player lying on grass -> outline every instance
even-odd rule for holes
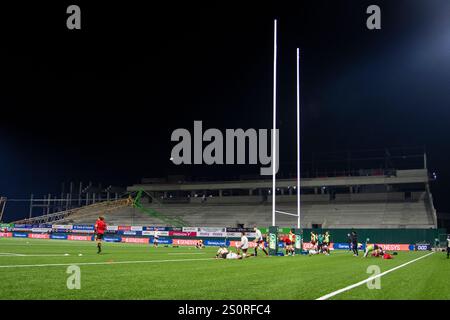
[[[243,253],[242,255],[238,252],[239,253],[235,253],[225,247],[221,247],[217,252],[216,256],[214,257],[217,259],[242,259],[246,257],[254,256],[254,254],[244,255]]]
[[[366,247],[364,255],[364,257],[366,257],[370,254],[374,257],[380,257],[384,255],[385,253],[383,249],[379,246],[376,244],[369,245],[369,243]]]
[[[103,216],[99,216],[98,220],[96,222],[94,227],[95,231],[95,237],[97,244],[98,251],[97,252],[98,254],[101,253],[102,249],[101,248],[101,243],[105,232],[107,228],[107,226],[105,222],[104,223],[104,218]]]
[[[267,257],[268,253],[267,250],[265,248],[264,240],[261,231],[256,227],[255,226],[254,230],[256,234],[254,241],[256,244],[255,248],[254,249],[254,255],[257,256],[257,253],[259,247],[266,255]]]
[[[202,241],[201,239],[197,241],[196,246],[197,249],[202,249],[204,248],[203,239]]]
[[[325,244],[324,244],[319,248],[320,247],[316,244],[313,248],[308,251],[309,256],[310,255],[314,255],[322,253],[326,255],[329,255],[330,253],[329,247]]]

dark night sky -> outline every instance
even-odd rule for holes
[[[193,120],[203,120],[204,128],[270,128],[272,123],[272,56],[273,18],[279,19],[279,92],[278,99],[281,136],[280,160],[295,159],[295,48],[301,47],[302,151],[305,157],[313,152],[392,147],[426,146],[430,168],[438,173],[438,181],[432,186],[438,211],[450,212],[447,190],[450,186],[450,2],[445,0],[410,1],[303,1],[287,2],[231,1],[190,2],[143,6],[137,2],[126,1],[122,3],[77,1],[60,3],[2,6],[0,21],[1,57],[0,122],[0,195],[23,198],[31,193],[41,194],[58,189],[62,181],[79,180],[127,185],[138,182],[140,178],[182,173],[198,176],[220,177],[258,171],[258,166],[246,167],[177,167],[170,162],[171,132],[180,127],[192,130]],[[77,3],[82,9],[82,31],[66,30],[66,6]],[[382,30],[370,31],[366,28],[366,7],[371,4],[380,5],[382,13]]]

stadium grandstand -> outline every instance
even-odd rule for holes
[[[380,158],[371,158],[386,163],[385,168],[336,171],[326,174],[316,169],[316,177],[301,177],[301,227],[305,228],[412,229],[437,229],[437,217],[429,184],[433,180],[426,167],[426,155],[394,156],[391,151]],[[255,225],[266,226],[271,225],[271,181],[262,179],[245,179],[229,181],[188,181],[183,177],[170,177],[166,179],[143,179],[141,183],[129,186],[120,198],[116,193],[114,199],[108,199],[71,209],[17,221],[19,223],[39,223],[56,222],[76,224],[92,223],[99,214],[103,214],[110,225],[148,225],[161,226],[250,227]],[[279,211],[296,212],[296,178],[277,179],[276,200]],[[387,166],[397,159],[401,159],[404,166],[405,159],[418,157],[424,162],[416,168],[397,169]],[[282,215],[277,218],[277,226],[294,227],[297,222],[292,217]],[[316,161],[315,168],[320,167]]]

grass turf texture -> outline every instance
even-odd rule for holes
[[[110,243],[103,243],[103,254],[97,255],[95,242],[0,238],[0,299],[271,299],[315,299],[334,291],[368,278],[371,274],[365,273],[369,265],[378,265],[382,272],[427,254],[426,252],[401,252],[392,261],[373,258],[354,257],[347,251],[337,251],[328,256],[267,257],[263,254],[243,260],[222,260],[208,259],[214,256],[217,248],[207,248],[202,250],[186,247],[172,248],[160,247],[155,249],[149,245]],[[444,253],[436,253],[381,277],[381,290],[369,290],[365,284],[330,299],[450,299],[450,262]],[[69,264],[79,265],[81,272],[81,290],[68,290],[66,284],[69,275],[66,271]],[[55,266],[36,266],[18,267],[26,265],[41,265],[60,264]]]

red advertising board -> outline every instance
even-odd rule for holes
[[[125,243],[141,243],[139,244],[145,243],[149,243],[149,239],[147,238],[137,238],[127,237],[123,237],[121,241]]]
[[[131,231],[131,226],[118,226],[118,230],[127,231]]]
[[[68,235],[67,239],[69,240],[84,241],[91,241],[92,237],[90,236],[84,236],[72,235]]]
[[[29,233],[28,236],[29,238],[42,239],[48,239],[50,238],[49,234],[39,234]]]
[[[195,246],[198,242],[198,240],[190,239],[173,239],[172,243],[173,245],[188,246]]]
[[[378,244],[383,250],[390,251],[409,251],[409,244]]]
[[[8,233],[0,233],[0,237],[12,237],[12,233],[6,232]]]
[[[190,232],[174,231],[169,231],[169,236],[176,236],[189,237],[193,237],[197,236],[197,232]]]

